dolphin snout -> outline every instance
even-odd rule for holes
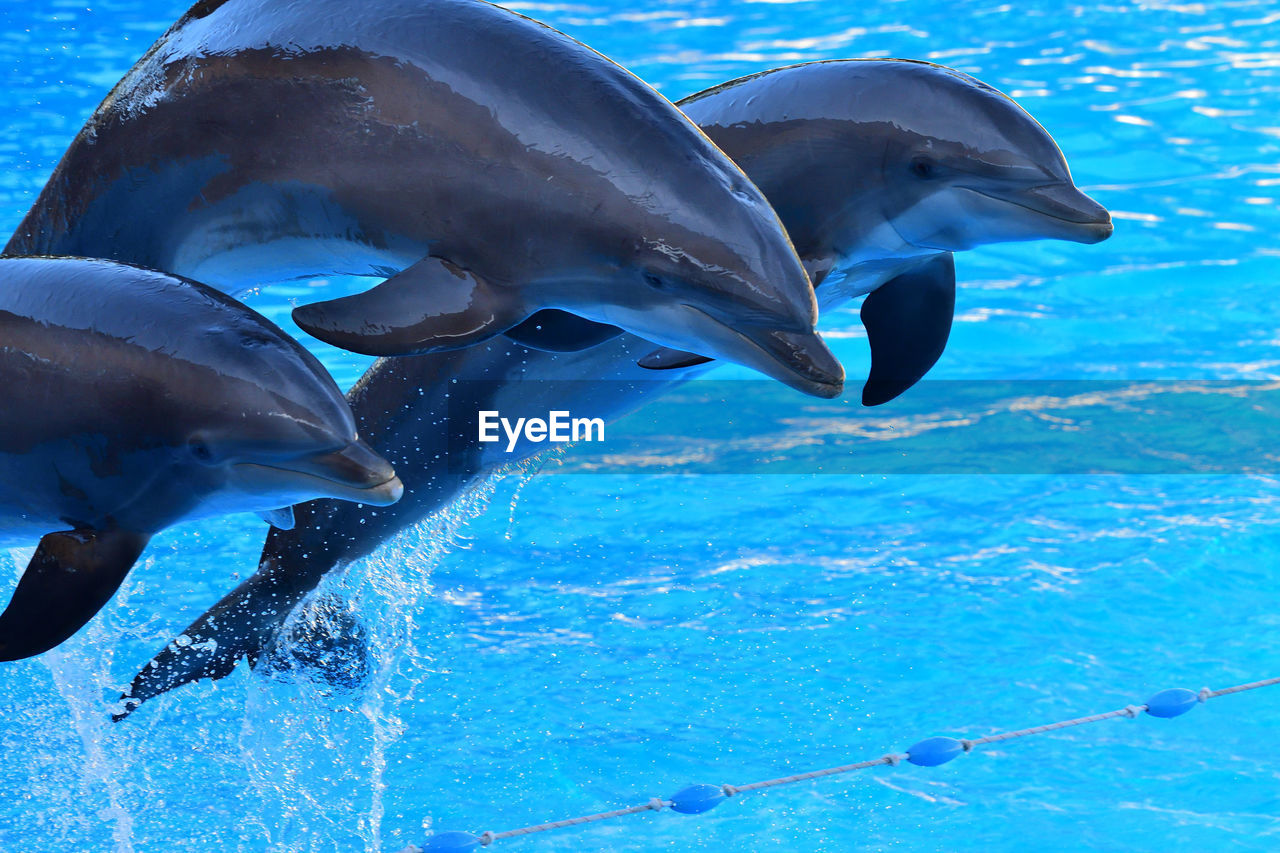
[[[337,482],[359,488],[367,488],[386,482],[396,476],[390,463],[374,452],[364,441],[357,439],[340,450],[320,454],[310,457],[310,466]]]
[[[1109,211],[1070,183],[1054,183],[1028,189],[1019,201],[1021,205],[1044,215],[1060,221],[1062,228],[1061,238],[1087,244],[1101,242],[1112,235],[1114,228]]]
[[[300,464],[291,466],[296,470],[327,480],[332,484],[332,497],[343,498],[373,505],[391,505],[403,495],[403,486],[391,465],[361,440],[356,440],[340,450],[309,457]]]
[[[710,289],[693,289],[692,294],[683,299],[684,304],[714,317],[727,325],[738,328],[747,326],[799,333],[812,330],[818,319],[818,307],[812,284],[806,271],[788,244],[786,248],[791,258],[780,258],[773,266],[765,265],[762,270],[733,276],[731,287]]]
[[[1079,232],[1076,242],[1087,244],[1092,244],[1104,241],[1110,237],[1115,230],[1109,214],[1105,222],[1099,222],[1091,223]]]
[[[242,462],[234,466],[236,481],[245,489],[253,493],[289,496],[289,502],[325,497],[378,506],[392,505],[402,497],[404,488],[390,464],[358,438],[339,449],[265,463]]]
[[[668,345],[690,349],[708,357],[723,358],[754,369],[804,393],[827,398],[839,396],[843,389],[844,369],[818,334],[810,327],[797,331],[787,331],[750,324],[730,324],[686,303],[683,312],[675,323],[668,321],[668,328],[678,326],[694,344],[673,341]]]
[[[817,333],[810,329],[802,332],[771,330],[756,334],[743,334],[743,341],[749,343],[754,353],[748,354],[738,360],[795,389],[810,395],[825,398],[836,398],[843,392],[844,368]]]

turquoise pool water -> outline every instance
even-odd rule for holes
[[[1280,547],[1280,494],[1274,474],[1044,474],[899,474],[849,465],[849,422],[873,432],[894,416],[995,460],[1023,452],[1028,424],[1083,429],[1141,404],[1119,394],[1089,413],[1034,408],[999,419],[939,417],[924,390],[900,407],[828,418],[815,400],[790,398],[811,439],[784,473],[698,474],[575,468],[572,454],[531,477],[513,474],[325,587],[354,601],[373,634],[373,678],[357,690],[247,672],[161,697],[118,726],[107,710],[141,664],[254,566],[265,526],[251,516],[171,530],[156,540],[120,595],[80,636],[54,652],[0,670],[0,839],[13,851],[397,851],[437,829],[498,830],[642,802],[695,782],[745,782],[897,752],[929,734],[979,735],[1120,707],[1168,686],[1222,686],[1280,674],[1280,595],[1273,580]],[[969,72],[1015,96],[1059,140],[1079,184],[1115,213],[1116,236],[1099,246],[1046,243],[993,247],[958,256],[958,323],[933,379],[1012,382],[1010,396],[1049,380],[1105,380],[1112,389],[1170,379],[1269,380],[1280,374],[1280,2],[1052,4],[905,0],[879,3],[677,1],[514,4],[613,57],[674,98],[755,70],[822,57],[889,56],[931,59]],[[1280,688],[1214,700],[1181,719],[1107,722],[986,749],[939,768],[882,768],[733,801],[698,819],[661,813],[500,844],[514,851],[1075,850],[1273,850],[1280,846]],[[84,119],[133,61],[185,9],[185,1],[1,4],[0,230],[12,230]],[[865,343],[854,307],[826,314],[822,326],[853,377],[866,375]],[[729,435],[746,401],[693,405],[674,435]],[[297,287],[271,288],[250,301],[283,323]],[[323,350],[340,383],[351,383],[367,362]],[[814,446],[828,450],[834,474],[816,474]],[[15,552],[5,575],[15,580],[29,552]],[[739,448],[707,442],[711,459]]]

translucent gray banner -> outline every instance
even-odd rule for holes
[[[602,440],[577,440],[563,455],[560,473],[1086,474],[1280,474],[1280,381],[925,381],[882,407],[862,408],[853,390],[837,401],[808,398],[775,382],[699,380],[677,385],[660,382],[586,382],[458,383],[448,405],[450,465],[474,468],[481,455],[486,465],[517,460],[562,444],[551,440],[552,420],[569,430],[574,420],[605,422]],[[513,441],[493,417],[505,417],[512,429],[521,418],[546,421],[546,435],[533,441],[523,429]],[[500,441],[479,442],[479,411],[489,411],[490,436],[496,428]]]

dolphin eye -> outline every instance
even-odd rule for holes
[[[664,290],[669,289],[669,284],[667,280],[655,273],[646,271],[643,275],[643,279],[647,285],[657,290]]]
[[[212,450],[205,440],[197,436],[189,440],[188,445],[188,449],[194,459],[202,463],[207,464],[213,462],[214,455]]]
[[[936,174],[936,165],[931,159],[922,156],[914,158],[911,162],[910,167],[911,173],[917,177],[923,179],[928,179],[933,178]]]

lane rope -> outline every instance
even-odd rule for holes
[[[640,805],[500,832],[487,831],[478,835],[466,832],[452,831],[432,835],[421,847],[410,845],[399,853],[469,853],[501,840],[653,811],[668,809],[681,814],[700,814],[711,810],[729,797],[779,786],[881,766],[896,766],[903,762],[926,767],[939,766],[980,746],[1120,717],[1132,719],[1143,713],[1160,718],[1174,718],[1213,698],[1280,684],[1280,676],[1217,690],[1206,687],[1196,692],[1185,688],[1171,688],[1156,693],[1144,703],[1079,718],[971,739],[936,736],[919,741],[905,751],[855,763],[742,785],[693,784],[666,799],[654,798]]]

